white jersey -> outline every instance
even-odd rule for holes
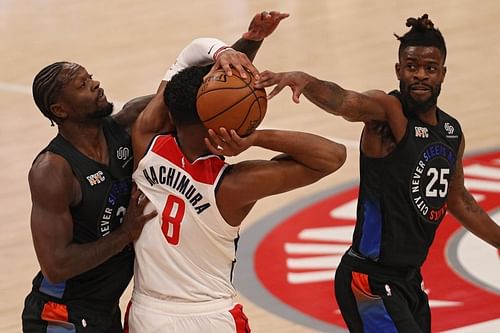
[[[167,301],[180,302],[202,302],[233,298],[236,293],[231,281],[235,259],[236,242],[238,238],[239,227],[230,226],[222,217],[216,205],[215,190],[227,165],[220,157],[213,155],[201,157],[191,163],[181,151],[173,135],[160,135],[156,136],[132,177],[144,195],[148,197],[158,214],[153,220],[146,223],[139,238],[135,243],[134,292]]]

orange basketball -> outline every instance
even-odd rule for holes
[[[197,94],[197,111],[199,116],[205,127],[217,131],[221,127],[228,129],[234,129],[241,136],[246,136],[253,132],[262,121],[266,113],[267,107],[267,101],[265,89],[255,89],[253,86],[255,79],[249,72],[246,79],[240,77],[238,73],[234,70],[232,76],[227,76],[222,69],[211,74],[205,78]]]

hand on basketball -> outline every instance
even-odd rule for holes
[[[271,86],[276,85],[274,89],[268,94],[267,98],[270,99],[279,93],[285,86],[289,86],[291,89],[293,94],[292,99],[296,104],[300,102],[299,98],[309,81],[307,74],[300,72],[288,72],[276,73],[266,70],[260,74],[260,78],[256,81],[255,86],[257,88],[263,88]]]
[[[254,66],[248,58],[246,54],[232,49],[226,49],[218,56],[215,63],[210,72],[207,76],[220,69],[224,70],[224,71],[228,76],[232,76],[232,71],[233,69],[237,71],[239,76],[243,78],[247,78],[248,74],[248,70],[254,77],[258,78],[259,74],[258,70]]]
[[[211,129],[208,130],[208,138],[204,139],[207,147],[213,154],[218,155],[231,156],[235,156],[239,154],[249,148],[252,144],[252,140],[250,137],[251,135],[243,138],[238,135],[234,129],[229,131],[224,128],[219,128],[219,135],[215,131]]]
[[[272,33],[277,27],[282,20],[290,16],[288,13],[282,13],[275,11],[271,11],[269,14],[267,11],[263,11],[263,12],[256,14],[252,20],[247,31],[241,36],[245,39],[256,41],[261,41]]]

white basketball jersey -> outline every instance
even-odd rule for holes
[[[202,157],[190,163],[180,149],[173,135],[160,135],[155,138],[147,152],[138,165],[133,177],[139,188],[148,198],[158,213],[154,219],[146,223],[139,238],[135,243],[136,258],[134,272],[134,291],[159,299],[182,302],[201,302],[224,298],[231,298],[235,296],[235,290],[232,284],[232,272],[235,261],[235,251],[239,228],[230,226],[221,216],[216,204],[215,189],[227,165],[220,157],[213,155]]]

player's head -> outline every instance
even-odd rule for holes
[[[394,35],[400,42],[398,51],[399,59],[407,47],[414,46],[419,46],[436,47],[440,52],[442,57],[443,65],[445,61],[447,53],[446,45],[443,37],[439,29],[435,28],[433,22],[428,17],[428,13],[421,16],[423,17],[415,18],[411,17],[407,19],[406,26],[411,28],[410,30],[402,36]]]
[[[399,61],[396,65],[396,72],[400,85],[400,90],[408,105],[411,112],[425,112],[432,109],[436,106],[442,83],[447,69],[444,65],[446,57],[446,47],[444,39],[440,31],[434,27],[433,22],[429,19],[427,13],[418,18],[408,18],[406,24],[410,29],[407,33],[402,36],[395,35],[400,42],[398,53]]]
[[[32,90],[33,96],[35,103],[44,116],[53,122],[61,124],[67,116],[71,113],[83,119],[97,119],[110,115],[113,109],[113,105],[106,100],[103,90],[99,86],[99,82],[92,80],[92,76],[88,74],[85,68],[75,63],[62,61],[51,64],[42,69],[35,77],[33,81]]]
[[[197,124],[201,124],[201,121],[198,115],[196,107],[196,99],[198,91],[203,81],[203,77],[210,71],[210,66],[201,67],[193,66],[185,69],[173,76],[166,86],[164,93],[164,101],[170,112],[174,123],[177,126],[181,126]]]

